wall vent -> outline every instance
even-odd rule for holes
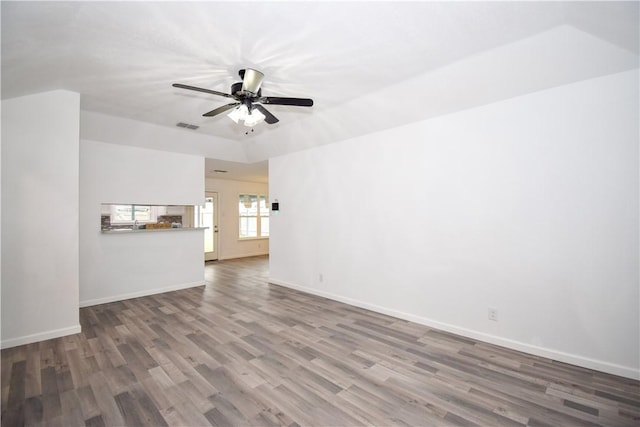
[[[180,122],[175,125],[178,127],[180,127],[189,129],[194,130],[199,128],[199,126],[182,122]]]

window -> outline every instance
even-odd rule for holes
[[[124,223],[131,223],[135,221],[144,223],[147,222],[155,222],[157,219],[157,207],[146,205],[111,205],[111,224]]]
[[[264,238],[269,236],[269,212],[267,196],[263,195],[249,194],[240,194],[238,206],[239,210],[239,239],[252,238]]]

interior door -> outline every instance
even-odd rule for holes
[[[205,261],[218,260],[218,194],[215,192],[205,192],[205,202],[204,206],[198,206],[195,211],[196,221],[201,227],[208,227],[204,232],[204,257]]]

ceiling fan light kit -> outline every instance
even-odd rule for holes
[[[243,82],[238,82],[231,85],[231,94],[227,94],[222,92],[191,86],[175,83],[171,86],[178,88],[197,91],[234,99],[236,102],[224,105],[202,115],[208,117],[214,117],[227,111],[232,110],[227,116],[236,123],[242,121],[244,126],[248,127],[252,127],[264,121],[268,124],[273,124],[280,121],[261,104],[297,106],[309,107],[313,106],[313,100],[308,98],[270,97],[262,97],[261,85],[265,75],[261,72],[253,69],[248,68],[239,70],[239,74]]]
[[[228,115],[235,123],[243,122],[244,126],[251,127],[256,125],[264,120],[266,116],[256,109],[249,111],[246,105],[242,104],[231,111]]]

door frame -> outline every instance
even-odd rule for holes
[[[219,202],[218,200],[219,196],[218,192],[206,191],[205,194],[205,202],[207,198],[212,198],[213,202],[213,224],[200,224],[200,226],[212,228],[213,244],[214,252],[204,252],[204,261],[216,261],[219,257],[219,229],[218,225],[219,213]],[[208,230],[205,230],[205,234]]]

